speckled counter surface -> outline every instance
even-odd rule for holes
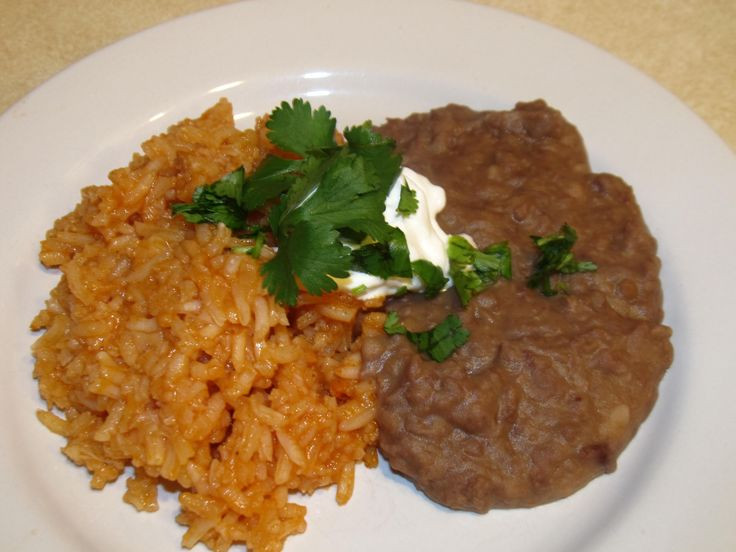
[[[479,3],[516,12],[565,30],[601,47],[645,72],[680,98],[697,113],[736,151],[736,2],[731,0],[475,0]],[[0,0],[0,113],[44,81],[82,57],[138,31],[185,14],[227,3],[229,0],[116,0]]]

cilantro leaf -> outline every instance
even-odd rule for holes
[[[211,191],[217,195],[230,198],[236,201],[238,204],[242,204],[242,193],[245,177],[245,171],[242,165],[240,167],[222,177],[222,178],[211,185]]]
[[[450,314],[440,323],[429,330],[418,332],[409,331],[400,321],[398,314],[394,311],[388,311],[383,330],[390,335],[402,334],[406,336],[416,347],[419,352],[423,353],[436,362],[441,362],[447,359],[460,347],[468,341],[470,334],[468,330],[464,328],[458,316],[454,314]]]
[[[407,217],[417,212],[418,207],[418,201],[416,197],[416,191],[412,189],[404,182],[401,186],[400,198],[396,211],[403,217]]]
[[[322,162],[322,170],[316,170],[305,178],[298,181],[289,191],[286,210],[283,214],[281,224],[292,225],[302,220],[329,224],[337,228],[350,228],[356,231],[366,233],[378,241],[387,242],[393,237],[394,229],[384,220],[385,196],[373,183],[367,171],[364,158],[341,149]]]
[[[450,262],[450,273],[456,290],[463,306],[467,306],[472,297],[502,278],[511,280],[511,254],[509,246],[506,242],[491,245],[482,250],[478,250],[464,237],[457,235],[452,235],[448,243],[448,255]]]
[[[351,150],[356,151],[368,148],[385,148],[383,153],[390,154],[394,154],[395,143],[392,139],[385,137],[373,129],[371,121],[366,121],[360,125],[345,128],[343,133]]]
[[[193,194],[191,203],[176,203],[171,206],[172,214],[181,215],[189,222],[197,224],[204,223],[216,224],[221,222],[232,229],[238,230],[247,227],[245,220],[247,212],[241,205],[243,185],[245,178],[244,170],[242,166],[212,184],[198,187]]]
[[[361,125],[344,129],[344,135],[347,141],[348,150],[363,158],[369,175],[378,191],[385,197],[401,170],[402,158],[395,150],[395,141],[383,136],[373,130],[369,120]]]
[[[449,279],[445,277],[441,268],[426,260],[421,259],[411,263],[411,267],[414,273],[421,279],[425,289],[423,293],[426,298],[430,299],[437,296],[445,287]]]
[[[365,232],[358,231],[348,227],[344,227],[339,229],[340,234],[342,239],[357,245],[361,243],[365,240],[367,236]]]
[[[559,291],[563,291],[567,288],[563,283],[559,283],[554,287],[551,282],[551,277],[556,274],[571,274],[579,272],[589,272],[597,270],[597,265],[590,261],[577,261],[570,250],[577,240],[577,232],[565,222],[557,233],[545,237],[535,236],[529,236],[539,249],[539,255],[535,263],[534,271],[527,281],[527,287],[538,290],[545,296],[555,296]]]
[[[278,250],[275,256],[261,267],[261,272],[264,277],[263,285],[279,302],[290,305],[295,305],[298,293],[295,277],[299,278],[309,294],[317,295],[337,289],[337,284],[329,275],[339,278],[347,278],[350,265],[350,249],[338,241],[339,233],[328,225],[302,221],[294,226],[289,237],[280,241]]]
[[[384,279],[394,276],[410,278],[412,274],[412,265],[405,236],[400,230],[393,228],[392,236],[386,241],[370,243],[352,251],[352,269],[358,271],[378,276]]]
[[[279,224],[284,211],[286,207],[285,198],[285,194],[282,194],[280,202],[273,206],[269,212],[268,219],[269,225],[274,236],[280,236],[280,231]]]
[[[291,105],[285,101],[273,110],[266,126],[270,131],[268,135],[269,140],[281,149],[303,155],[312,151],[336,147],[334,136],[336,121],[328,110],[323,106],[313,110],[310,103],[296,97]]]
[[[261,163],[257,169],[246,182],[242,203],[247,210],[253,210],[261,207],[269,200],[277,198],[290,187],[305,168],[305,162],[301,160],[286,159],[269,154]]]

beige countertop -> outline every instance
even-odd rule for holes
[[[736,0],[475,0],[480,3],[516,12],[565,30],[600,46],[648,74],[680,98],[697,113],[736,151]],[[83,0],[0,0],[0,113],[44,81],[82,57],[138,31],[184,14],[228,3],[229,0]]]

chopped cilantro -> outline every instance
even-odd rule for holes
[[[261,253],[263,246],[265,242],[265,235],[263,232],[259,232],[256,236],[254,246],[247,251],[246,253],[256,259],[260,258]]]
[[[478,250],[464,237],[457,235],[452,235],[448,243],[448,255],[450,262],[450,273],[456,290],[463,306],[467,306],[472,297],[502,278],[511,280],[511,250],[506,242],[491,245],[482,250]]]
[[[350,290],[353,295],[358,296],[362,295],[364,293],[368,290],[368,288],[365,284],[361,284],[361,285],[355,287]]]
[[[263,231],[259,229],[256,232],[254,237],[255,241],[253,246],[236,246],[231,248],[231,252],[239,254],[246,254],[256,259],[260,258],[261,252],[263,247],[265,243],[265,235]]]
[[[409,331],[400,321],[398,314],[394,311],[388,311],[384,325],[384,331],[390,335],[403,334],[416,346],[418,351],[425,354],[434,361],[441,362],[445,360],[454,353],[454,351],[466,343],[470,335],[469,331],[463,327],[459,317],[454,314],[450,314],[439,324],[427,331],[415,332]]]
[[[437,296],[445,287],[449,279],[445,277],[441,268],[426,260],[421,259],[411,263],[411,267],[414,273],[421,279],[424,286],[424,296],[429,299]]]
[[[406,295],[408,292],[408,287],[404,285],[403,285],[397,289],[393,296],[396,298]]]
[[[386,318],[384,324],[384,330],[387,334],[392,335],[400,334],[402,335],[406,334],[407,330],[406,328],[400,321],[398,313],[395,311],[388,311],[386,314]]]
[[[577,232],[565,222],[557,233],[545,237],[535,236],[530,236],[534,243],[539,249],[539,254],[534,267],[534,271],[527,281],[528,288],[537,289],[546,296],[554,296],[560,291],[565,291],[566,287],[563,283],[559,283],[554,287],[551,282],[551,277],[556,274],[570,274],[580,272],[588,272],[597,270],[597,265],[590,261],[577,261],[572,254],[571,250],[577,239]]]
[[[405,180],[401,186],[399,203],[397,207],[397,211],[402,217],[406,217],[417,212],[418,206],[418,201],[416,197],[416,191],[410,188]]]
[[[454,353],[454,351],[463,345],[468,341],[470,334],[468,330],[464,328],[458,316],[454,314],[450,314],[439,324],[430,330],[422,332],[407,332],[407,336],[417,348],[421,352],[426,353],[429,357],[438,362],[442,362]]]

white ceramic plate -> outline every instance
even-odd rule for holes
[[[87,473],[65,460],[57,450],[64,443],[36,422],[34,411],[41,406],[31,369],[29,323],[59,276],[42,271],[36,259],[40,239],[53,220],[74,207],[82,186],[104,182],[109,169],[126,164],[142,140],[186,116],[194,116],[225,94],[231,99],[244,127],[283,99],[301,96],[329,105],[341,125],[404,115],[453,101],[479,108],[509,108],[517,101],[543,97],[581,129],[595,171],[616,172],[633,185],[649,226],[659,241],[668,325],[674,327],[675,362],[664,380],[657,408],[620,459],[618,472],[598,479],[569,499],[530,510],[495,511],[483,516],[446,510],[436,505],[386,469],[360,470],[352,502],[339,509],[330,490],[308,498],[308,532],[288,540],[286,550],[501,550],[505,551],[736,550],[734,457],[736,361],[733,275],[736,271],[736,239],[730,219],[736,204],[736,159],[705,124],[654,82],[606,53],[569,35],[517,16],[460,1],[250,1],[192,15],[142,33],[95,54],[56,76],[8,111],[0,120],[0,161],[4,210],[2,218],[2,335],[6,336],[0,403],[0,537],[5,551],[178,550],[183,529],[174,522],[177,499],[164,496],[158,514],[139,514],[121,501],[123,481],[100,492],[89,491]]]

